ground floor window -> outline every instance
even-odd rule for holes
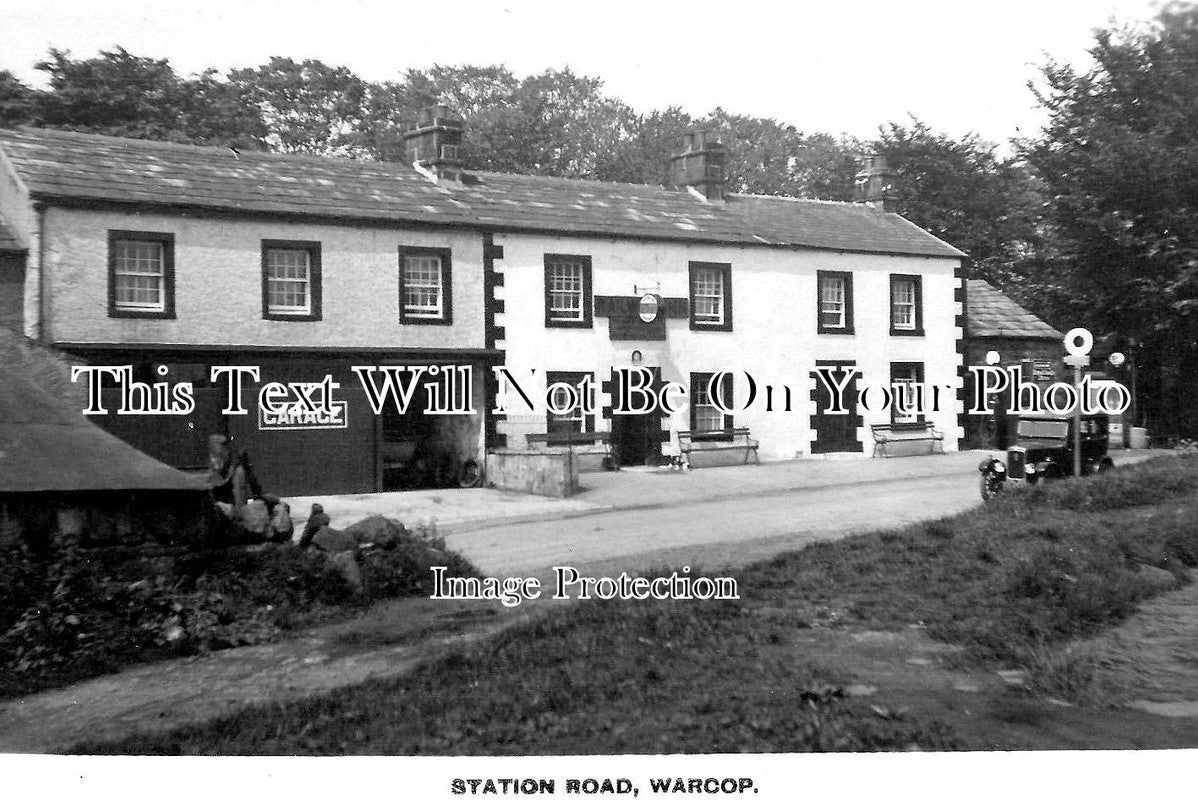
[[[720,434],[732,430],[732,416],[724,413],[714,403],[710,392],[713,373],[691,373],[690,380],[691,416],[690,423],[691,431],[695,434]],[[725,374],[717,387],[725,408],[732,408],[732,381],[730,375]]]
[[[571,393],[566,386],[575,388],[574,399],[578,400],[570,412],[556,415],[553,411],[547,411],[547,433],[554,435],[581,434],[594,431],[594,416],[584,413],[581,398],[584,391],[594,392],[593,380],[588,381],[592,374],[584,372],[549,371],[547,375],[547,385],[563,384],[554,390],[551,397],[554,406],[562,408],[570,404]]]
[[[892,406],[892,423],[910,423],[923,422],[925,418],[923,414],[918,412],[919,389],[924,379],[924,365],[919,362],[896,362],[891,364],[891,385],[894,395]]]

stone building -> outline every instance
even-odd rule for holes
[[[725,183],[723,144],[691,133],[671,162],[669,187],[463,171],[460,159],[461,122],[434,108],[408,136],[409,164],[279,155],[32,129],[0,131],[0,215],[11,235],[4,287],[19,285],[24,333],[95,365],[130,366],[135,381],[192,381],[197,407],[190,416],[103,416],[96,419],[149,454],[181,468],[201,468],[208,434],[228,433],[252,458],[265,486],[294,495],[402,488],[416,463],[444,474],[499,447],[614,451],[623,464],[654,463],[684,433],[701,449],[736,451],[733,432],[747,429],[762,460],[869,450],[870,424],[924,421],[943,433],[949,450],[962,438],[964,254],[887,209],[883,163],[863,171],[860,203],[836,203],[736,193]],[[372,413],[351,366],[469,366],[474,415],[429,416],[419,400],[405,413]],[[343,413],[315,425],[275,425],[260,414],[222,415],[228,387],[208,380],[214,365],[260,366],[260,379],[246,381],[247,397],[268,380],[307,385],[332,375]],[[499,365],[527,378],[534,397],[551,383],[571,385],[593,379],[596,411],[491,413],[500,389],[490,370]],[[647,367],[655,383],[674,382],[691,391],[685,411],[610,416],[613,366]],[[854,393],[870,385],[909,387],[918,381],[943,388],[937,408],[901,415],[878,408],[857,412]],[[814,373],[851,369],[849,414],[831,414]],[[708,391],[711,374],[738,371],[717,388],[736,413],[724,413]],[[753,375],[760,395],[742,411],[750,391],[745,375]]]

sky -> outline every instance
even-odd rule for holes
[[[564,0],[441,0],[410,3],[403,0],[206,0],[1,0],[0,5],[0,65],[28,83],[44,87],[46,77],[32,67],[53,46],[84,58],[119,44],[134,54],[168,58],[181,73],[259,65],[275,54],[347,66],[367,80],[393,79],[407,69],[439,64],[505,64],[519,76],[568,65],[576,72],[605,79],[605,90],[642,112],[675,104],[698,116],[718,106],[731,112],[779,119],[800,129],[872,137],[881,123],[915,117],[955,137],[974,132],[995,144],[1035,133],[1044,121],[1027,86],[1047,57],[1084,65],[1095,27],[1151,19],[1158,4],[1153,0],[868,0],[858,3],[755,0],[575,3]]]

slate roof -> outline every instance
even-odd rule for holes
[[[0,217],[0,252],[22,252],[26,250],[17,240],[12,232],[7,226],[3,217]]]
[[[0,146],[36,199],[124,202],[328,218],[465,226],[491,229],[778,246],[961,258],[964,254],[898,215],[865,205],[750,195],[729,195],[727,202],[707,202],[685,191],[655,186],[496,173],[472,173],[462,182],[434,183],[407,164],[249,152],[233,153],[230,149],[126,139],[44,129],[24,128],[0,131]]]
[[[966,308],[966,330],[969,337],[1006,337],[1062,340],[1064,335],[1016,303],[985,280],[971,279],[967,281]]]
[[[52,396],[16,371],[0,365],[0,494],[18,492],[137,490],[206,490],[205,477],[185,474],[154,459],[94,425],[78,411]]]

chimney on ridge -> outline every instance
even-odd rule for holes
[[[717,134],[701,130],[686,133],[683,138],[682,151],[669,158],[668,185],[679,187],[690,187],[699,192],[709,200],[720,200],[724,198],[725,175],[727,156],[726,148],[719,140]]]
[[[460,180],[462,162],[460,152],[463,135],[463,121],[447,107],[439,105],[421,111],[415,126],[403,135],[406,160],[414,165],[425,169],[440,178],[451,180]]]
[[[893,188],[893,171],[889,168],[886,156],[872,152],[863,158],[862,167],[855,177],[855,187],[854,198],[856,202],[861,202],[889,212],[897,212],[897,201]]]

